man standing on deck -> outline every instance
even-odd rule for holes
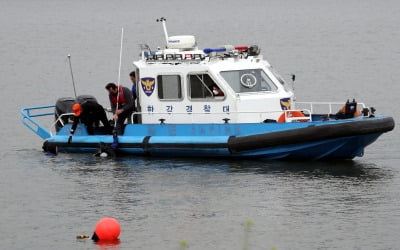
[[[116,122],[116,130],[118,134],[123,134],[123,127],[125,120],[130,118],[134,110],[134,101],[133,96],[131,90],[126,87],[118,86],[114,83],[108,83],[105,88],[108,90],[110,103],[114,115],[113,117]]]

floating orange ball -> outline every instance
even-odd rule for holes
[[[117,240],[120,234],[121,230],[119,222],[115,219],[113,218],[109,218],[105,217],[107,218],[102,218],[96,225],[94,231],[94,235],[98,236],[97,237],[97,240],[104,240],[108,241]],[[94,238],[96,237],[91,237]]]

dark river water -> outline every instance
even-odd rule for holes
[[[398,249],[400,244],[400,149],[398,104],[400,69],[400,3],[396,0],[338,0],[271,0],[228,1],[210,0],[199,1],[71,0],[0,0],[0,64],[2,112],[0,127],[2,131],[0,181],[0,249],[225,249],[229,250],[272,249]],[[97,158],[86,154],[60,154],[54,157],[46,156],[41,150],[42,140],[21,124],[19,111],[22,107],[53,104],[59,97],[74,96],[67,57],[70,53],[77,93],[95,95],[101,104],[108,105],[104,84],[118,79],[121,28],[124,28],[122,67],[122,84],[128,85],[132,61],[139,56],[139,43],[147,43],[153,48],[164,45],[163,28],[155,19],[166,16],[169,35],[195,34],[200,48],[216,46],[221,44],[246,45],[258,44],[267,60],[285,77],[296,73],[295,91],[298,101],[345,101],[350,98],[376,108],[377,112],[393,116],[396,122],[395,130],[381,137],[365,150],[365,156],[351,161],[325,162],[225,161],[221,160],[129,157],[114,159]],[[97,245],[90,240],[76,240],[78,234],[92,234],[95,225],[102,217],[114,217],[121,223],[120,244],[108,246]]]

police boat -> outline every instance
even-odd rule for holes
[[[102,127],[95,127],[95,135],[89,135],[84,124],[78,124],[72,142],[68,143],[73,113],[70,107],[76,102],[95,98],[89,95],[81,96],[77,99],[65,97],[58,99],[55,105],[28,107],[21,109],[22,123],[44,140],[43,149],[47,151],[56,149],[66,152],[98,152],[99,148],[114,144],[117,154],[127,155],[234,158],[269,159],[351,159],[364,155],[364,149],[384,133],[394,129],[394,121],[392,117],[376,113],[374,108],[351,99],[340,102],[298,102],[294,100],[293,82],[286,82],[263,57],[258,46],[236,46],[226,45],[215,48],[198,49],[194,35],[168,36],[164,18],[163,23],[166,40],[166,48],[153,51],[146,45],[142,45],[139,59],[133,62],[137,83],[137,107],[130,120],[125,126],[122,134],[117,136],[117,145],[115,145],[115,136],[106,133]],[[53,120],[47,128],[38,122],[39,117],[52,116]]]

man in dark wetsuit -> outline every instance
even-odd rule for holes
[[[131,91],[128,87],[118,86],[114,83],[108,83],[105,88],[108,90],[110,103],[114,115],[113,117],[117,124],[116,130],[118,134],[123,134],[123,127],[125,120],[130,118],[135,108],[133,96]]]
[[[101,105],[94,101],[89,101],[82,102],[81,104],[77,103],[72,106],[72,110],[74,111],[74,121],[70,131],[70,135],[68,141],[69,144],[72,139],[72,135],[73,135],[77,127],[79,121],[86,125],[89,136],[94,134],[93,127],[95,123],[98,127],[98,122],[101,121],[103,125],[106,130],[106,133],[110,134],[112,132],[112,128],[108,120],[104,109]]]

